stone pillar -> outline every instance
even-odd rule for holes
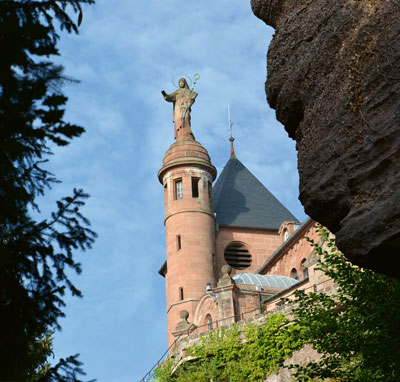
[[[191,331],[196,328],[196,326],[188,321],[189,313],[188,311],[184,310],[183,310],[179,312],[180,320],[177,324],[174,331],[172,333],[175,338],[176,336],[176,338],[185,333],[190,334]]]
[[[218,298],[219,320],[224,320],[219,323],[219,326],[226,326],[232,324],[236,321],[236,312],[234,300],[234,296],[236,287],[233,280],[230,276],[232,269],[229,265],[225,265],[221,267],[222,276],[217,283],[217,287],[213,289],[213,292],[217,294]]]

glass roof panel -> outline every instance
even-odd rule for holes
[[[232,278],[235,282],[237,284],[253,285],[258,286],[276,288],[281,288],[286,289],[299,282],[293,278],[288,277],[284,276],[266,275],[255,274],[247,273],[241,273],[233,276]]]

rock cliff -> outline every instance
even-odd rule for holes
[[[268,50],[266,91],[268,103],[276,110],[277,119],[282,122],[290,137],[296,140],[300,181],[300,199],[304,206],[306,213],[335,233],[338,246],[353,263],[400,278],[400,215],[400,0],[250,0],[254,14],[276,30]]]

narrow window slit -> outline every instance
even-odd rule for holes
[[[199,196],[199,184],[200,178],[193,177],[191,178],[192,182],[192,197],[194,198],[198,198]]]

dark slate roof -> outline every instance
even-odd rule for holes
[[[298,221],[261,183],[238,159],[234,158],[228,161],[216,182],[213,189],[214,199],[214,210],[217,224],[224,226],[232,226],[271,229],[279,229],[280,225],[285,221]]]

